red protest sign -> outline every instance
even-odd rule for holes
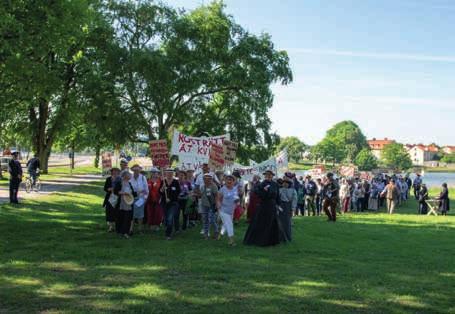
[[[170,166],[169,153],[167,144],[167,140],[152,140],[154,141],[150,141],[150,150],[151,156],[153,163],[153,165],[158,167],[165,168]]]
[[[223,169],[225,163],[224,156],[224,150],[223,146],[214,144],[211,147],[210,151],[209,160],[209,168],[213,170],[219,170]]]

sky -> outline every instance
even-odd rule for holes
[[[327,130],[337,122],[348,119],[357,123],[368,138],[391,138],[403,143],[428,143],[435,142],[440,145],[455,145],[455,0],[229,0],[225,0],[226,9],[240,25],[254,34],[269,33],[278,50],[287,50],[295,80],[288,86],[273,85],[274,105],[270,112],[273,125],[272,129],[282,136],[296,136],[308,144],[315,144],[323,138]],[[177,7],[191,9],[205,2],[201,0],[168,0],[167,3]]]

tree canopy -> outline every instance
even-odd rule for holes
[[[145,134],[149,140],[169,137],[170,130],[177,129],[196,135],[203,132],[212,134],[229,133],[232,139],[240,143],[239,158],[261,158],[272,153],[278,137],[270,132],[271,122],[268,112],[274,102],[270,86],[275,83],[288,84],[293,80],[287,52],[276,50],[269,34],[251,34],[226,13],[223,2],[215,1],[191,11],[177,10],[158,1],[127,1],[65,0],[47,2],[7,1],[0,6],[0,34],[2,42],[0,46],[0,100],[5,108],[0,123],[7,130],[9,135],[22,136],[39,156],[46,171],[47,160],[54,144],[78,141],[78,145],[95,148],[109,143],[113,145],[143,139]]]
[[[378,160],[373,154],[369,148],[363,148],[356,157],[354,163],[358,167],[360,171],[370,171],[377,168],[378,166]]]
[[[281,139],[276,149],[276,153],[285,149],[287,149],[288,155],[290,160],[294,162],[298,162],[302,158],[302,154],[305,150],[307,146],[299,139],[296,137],[292,136],[290,137],[286,137]]]
[[[368,148],[368,144],[366,138],[357,124],[352,121],[343,121],[338,123],[328,130],[324,139],[312,148],[312,155],[317,159],[339,163],[344,161],[350,163],[354,161],[356,157],[362,149]]]
[[[381,155],[381,159],[386,166],[400,170],[409,170],[412,166],[412,161],[408,153],[403,145],[398,143],[391,143],[393,144],[386,145],[383,150]]]

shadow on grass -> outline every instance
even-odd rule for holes
[[[174,241],[165,242],[161,233],[139,235],[128,241],[105,232],[99,191],[89,186],[81,186],[72,193],[62,193],[41,201],[28,201],[24,208],[5,206],[1,213],[0,305],[3,310],[22,312],[54,311],[77,312],[208,313],[231,312],[289,313],[312,312],[335,313],[451,312],[451,292],[454,288],[455,268],[451,259],[455,253],[452,238],[455,221],[449,220],[435,223],[417,222],[409,214],[398,218],[398,224],[383,215],[347,215],[335,224],[325,222],[322,217],[296,218],[294,225],[294,243],[272,248],[237,247],[229,248],[224,241],[202,241],[196,228],[177,236]],[[246,227],[243,223],[235,229],[239,243]]]

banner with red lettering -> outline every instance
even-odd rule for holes
[[[357,167],[355,166],[341,166],[339,170],[339,172],[340,176],[348,178],[351,178],[355,176],[357,169]]]
[[[214,144],[211,146],[208,165],[211,170],[223,170],[225,164],[224,155],[224,151],[223,146]]]
[[[174,132],[171,150],[171,154],[179,157],[179,162],[190,163],[208,162],[210,154],[210,148],[214,145],[223,145],[224,140],[229,140],[229,135],[214,136],[208,137],[195,137],[186,135],[178,131],[174,131]]]
[[[154,140],[149,142],[151,156],[153,163],[153,165],[157,167],[164,168],[169,167],[170,165],[169,153],[167,145],[167,140],[163,139],[164,140]]]

